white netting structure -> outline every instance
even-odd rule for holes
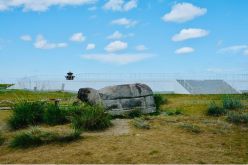
[[[154,91],[168,93],[196,94],[206,94],[229,93],[241,93],[248,90],[248,74],[201,74],[170,73],[105,73],[82,73],[80,74],[75,74],[75,80],[65,80],[65,75],[40,75],[28,77],[12,80],[7,83],[11,83],[16,84],[9,89],[22,89],[42,91],[72,91],[76,92],[80,88],[89,87],[93,88],[98,89],[108,86],[114,85],[134,83],[144,83],[150,86]]]

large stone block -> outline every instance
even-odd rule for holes
[[[78,98],[83,101],[94,105],[95,104],[101,104],[105,107],[106,111],[112,114],[113,115],[121,115],[133,110],[138,109],[139,109],[144,113],[152,113],[156,111],[156,109],[154,101],[153,93],[150,87],[144,84],[127,84],[125,85],[110,86],[99,90],[97,90],[90,88],[83,88],[79,90],[78,94]]]

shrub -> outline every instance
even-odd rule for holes
[[[68,112],[64,109],[62,109],[58,106],[53,104],[49,104],[46,109],[44,115],[44,122],[50,125],[54,125],[63,124],[67,122],[68,122],[67,117],[66,119],[67,113]]]
[[[85,106],[86,105],[78,105],[80,106],[72,105],[74,106],[69,106],[68,108],[68,112],[69,116],[73,116],[71,117],[78,116],[82,116],[83,114],[83,110]]]
[[[232,122],[233,123],[240,124],[244,123],[242,124],[248,124],[248,113],[243,113],[233,112],[229,112],[227,117],[228,121]]]
[[[150,126],[148,122],[141,118],[135,118],[133,121],[133,125],[138,128],[143,129],[150,129]]]
[[[85,105],[74,109],[72,120],[72,125],[75,130],[82,130],[82,129],[94,131],[92,130],[102,130],[111,126],[111,117],[109,114],[105,113],[103,107],[98,105],[94,106],[89,105]]]
[[[233,110],[242,108],[243,106],[240,100],[241,99],[236,98],[232,98],[229,96],[225,96],[222,101],[223,105],[223,108],[230,110]]]
[[[158,111],[160,111],[161,105],[168,103],[168,100],[165,98],[160,94],[154,94],[154,99],[157,110]]]
[[[36,125],[42,122],[43,120],[43,116],[45,108],[45,103],[43,102],[38,101],[34,102],[21,101],[13,106],[12,108],[13,112],[11,116],[8,120],[8,125],[13,129],[18,129],[26,127],[29,125]]]
[[[201,133],[201,131],[200,127],[192,124],[183,123],[185,124],[180,125],[180,127],[190,132],[195,133]]]
[[[207,113],[209,116],[220,116],[226,114],[227,111],[223,108],[218,106],[215,102],[211,102],[208,108]]]
[[[1,132],[0,133],[0,145],[2,145],[3,144],[5,140]]]

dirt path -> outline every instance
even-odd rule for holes
[[[116,136],[125,135],[130,133],[130,124],[129,126],[130,119],[114,119],[113,121],[112,119],[113,126],[106,130],[101,132],[88,132],[84,133],[84,135],[89,136]]]

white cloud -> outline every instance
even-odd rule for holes
[[[67,43],[49,43],[42,35],[38,35],[34,44],[35,48],[42,49],[50,49],[59,48],[63,48],[68,46]]]
[[[123,38],[123,34],[118,31],[115,31],[114,33],[107,37],[107,39],[119,39]]]
[[[248,55],[248,45],[233,45],[235,46],[231,46],[224,48],[220,49],[218,52],[218,53],[231,54],[238,54],[240,53],[244,55]]]
[[[137,5],[138,1],[139,0],[130,0],[130,1],[126,3],[123,7],[124,12],[125,11],[128,11],[132,9],[137,8],[138,3]]]
[[[119,11],[128,11],[133,9],[137,7],[138,0],[131,0],[127,2],[126,2],[123,0],[110,0],[102,7],[106,10]]]
[[[29,35],[24,35],[20,37],[21,40],[26,41],[32,41],[32,37]]]
[[[108,52],[115,52],[123,50],[127,48],[128,46],[129,45],[125,42],[119,41],[115,41],[110,43],[105,47],[105,50]]]
[[[195,51],[192,47],[183,47],[181,48],[176,50],[175,53],[178,54],[186,54],[191,53]]]
[[[132,37],[135,35],[133,33],[125,34],[120,33],[122,32],[116,31],[114,33],[108,36],[107,35],[107,39],[112,40],[116,40],[124,38]]]
[[[81,42],[85,41],[86,38],[83,33],[76,33],[72,35],[70,39],[71,41],[76,42]]]
[[[1,0],[0,3],[0,11],[3,11],[8,10],[12,8],[16,8],[18,7],[23,8],[23,11],[37,11],[42,12],[48,10],[50,7],[55,6],[76,6],[89,4],[93,4],[97,2],[97,0]]]
[[[174,22],[181,23],[186,22],[192,20],[197,17],[201,16],[207,13],[207,9],[206,8],[202,8],[192,5],[194,4],[186,3],[178,3],[172,7],[172,9],[170,13],[166,14],[162,17],[163,20],[167,22]]]
[[[148,49],[146,46],[142,45],[138,45],[137,47],[136,45],[136,50],[139,51],[144,51]]]
[[[188,29],[184,29],[179,32],[179,34],[174,35],[172,38],[172,40],[176,42],[181,41],[187,40],[190,39],[199,38],[207,36],[209,33],[209,32],[203,29],[196,29],[190,28]]]
[[[153,57],[153,55],[149,54],[84,54],[86,55],[82,55],[82,58],[90,60],[94,60],[106,63],[111,63],[118,64],[122,65],[136,62],[140,61]]]
[[[135,26],[137,23],[137,21],[125,18],[121,18],[119,19],[113,20],[111,23],[115,25],[126,26],[124,27],[129,28]]]
[[[86,48],[86,50],[90,50],[95,49],[96,45],[92,43],[90,44],[88,44]]]

